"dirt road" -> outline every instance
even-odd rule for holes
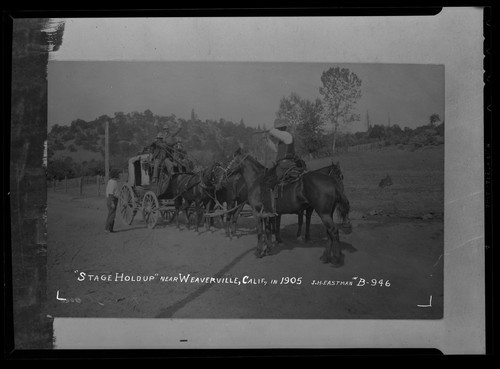
[[[353,231],[350,235],[340,234],[345,256],[345,265],[339,269],[320,262],[320,257],[326,242],[324,229],[316,215],[312,220],[312,242],[306,243],[296,239],[296,215],[283,216],[282,235],[285,244],[276,246],[270,256],[258,260],[253,253],[257,241],[252,218],[243,218],[239,223],[240,238],[228,240],[220,229],[199,234],[185,229],[179,231],[172,225],[160,224],[153,230],[147,228],[138,216],[130,226],[124,226],[117,218],[115,234],[104,233],[106,210],[104,198],[52,192],[48,195],[49,273],[49,314],[56,317],[70,316],[79,317],[209,318],[324,319],[332,318],[349,319],[407,319],[438,318],[442,317],[443,285],[443,216],[434,211],[430,217],[420,217],[433,206],[440,207],[433,199],[439,192],[420,191],[416,181],[410,180],[412,188],[396,183],[390,193],[382,193],[375,182],[364,187],[359,176],[366,175],[366,171],[348,173],[344,168],[347,192],[353,206],[352,217]],[[424,172],[412,166],[413,178],[421,178]],[[374,177],[385,175],[387,164]]]

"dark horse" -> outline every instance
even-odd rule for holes
[[[194,213],[196,217],[194,222],[196,231],[198,232],[200,223],[205,209],[211,206],[214,196],[214,187],[212,183],[211,175],[213,168],[208,168],[196,173],[175,171],[180,165],[174,166],[174,172],[167,174],[163,163],[166,158],[174,161],[170,151],[159,152],[163,149],[157,145],[153,144],[149,149],[153,157],[160,154],[160,178],[158,182],[158,192],[162,198],[174,200],[175,210],[170,222],[176,220],[177,228],[180,229],[179,214],[183,211],[188,221],[188,229],[190,225],[192,214],[190,211],[194,205]],[[171,175],[167,182],[167,175]]]
[[[297,214],[310,208],[316,211],[325,226],[329,239],[321,259],[325,263],[331,263],[336,267],[342,266],[344,262],[344,256],[341,251],[338,229],[333,220],[333,214],[338,205],[340,215],[343,220],[347,219],[349,211],[349,203],[336,180],[323,173],[315,172],[305,172],[299,180],[283,187],[282,196],[276,203],[276,212],[280,214]],[[276,214],[272,214],[272,209],[266,209],[262,200],[262,181],[266,173],[266,168],[247,153],[237,150],[232,161],[228,165],[228,175],[235,173],[242,173],[248,188],[248,201],[252,208],[254,216],[257,221],[258,241],[256,252],[257,257],[265,256],[271,247],[272,221]]]
[[[237,232],[236,225],[240,214],[248,199],[248,193],[246,184],[243,176],[237,173],[227,176],[225,168],[219,163],[215,163],[213,168],[214,182],[216,186],[216,190],[215,194],[217,201],[221,204],[226,203],[226,210],[224,223],[226,236],[231,239]]]
[[[342,194],[344,193],[344,186],[343,181],[344,177],[340,167],[339,162],[335,163],[333,162],[329,165],[312,171],[325,174],[336,180],[339,188]],[[306,222],[305,241],[310,241],[310,224],[312,213],[314,209],[310,207],[304,210],[300,211],[298,215],[298,227],[296,235],[297,239],[301,239],[304,213],[306,214]],[[348,223],[343,225],[340,229],[345,233],[351,233],[350,223]],[[279,244],[282,242],[280,235],[280,230],[278,227],[276,230],[276,240]]]

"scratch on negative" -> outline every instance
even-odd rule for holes
[[[475,237],[465,242],[460,245],[453,248],[444,253],[439,256],[437,261],[436,262],[433,266],[436,266],[440,260],[443,256],[449,255],[453,252],[461,248],[462,248],[468,244],[479,239],[484,239],[484,236],[477,236],[479,237]]]
[[[481,194],[484,194],[484,191],[478,191],[471,193],[456,199],[451,200],[446,202],[445,205],[449,205],[465,199],[468,198]]]

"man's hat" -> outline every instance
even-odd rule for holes
[[[157,134],[156,138],[158,139],[159,138],[163,139],[164,138],[164,134],[161,132]]]
[[[279,128],[288,127],[288,124],[286,120],[280,118],[276,118],[274,122],[274,128]]]

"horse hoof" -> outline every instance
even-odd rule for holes
[[[345,264],[342,262],[334,262],[333,259],[331,263],[333,267],[338,268],[343,266]]]
[[[340,255],[340,257],[338,258],[332,258],[332,260],[331,262],[334,268],[342,267],[344,264],[344,255]]]

